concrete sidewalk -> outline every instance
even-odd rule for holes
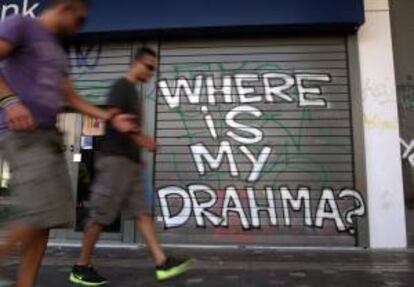
[[[351,287],[380,286],[389,287],[414,286],[414,249],[403,252],[392,251],[384,252],[378,252],[358,250],[328,250],[324,251],[298,250],[217,250],[169,249],[170,254],[177,256],[190,256],[196,258],[194,269],[180,278],[164,283],[158,283],[153,278],[153,267],[145,250],[109,249],[99,249],[96,253],[95,264],[99,271],[111,281],[110,286],[131,287],[144,286],[148,287],[155,286],[177,287],[190,286],[212,286],[216,287],[255,286],[323,287],[327,286],[338,287],[347,286]],[[38,286],[49,287],[74,286],[67,281],[68,275],[78,252],[77,248],[49,248],[41,272]],[[10,274],[15,274],[17,261],[12,257],[8,262],[7,268]]]

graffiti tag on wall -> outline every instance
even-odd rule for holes
[[[400,139],[400,141],[402,148],[402,159],[404,160],[408,160],[408,161],[413,168],[414,166],[414,140],[411,140],[408,144],[404,139]]]
[[[228,167],[228,175],[246,184],[244,190],[228,184],[222,191],[215,190],[207,184],[190,184],[185,187],[175,185],[162,187],[158,192],[165,228],[177,228],[186,224],[193,218],[197,227],[204,228],[209,224],[214,227],[229,227],[230,215],[236,215],[243,230],[262,228],[261,214],[266,214],[270,226],[291,226],[292,222],[291,212],[303,212],[303,226],[323,229],[327,221],[333,222],[338,232],[355,233],[355,218],[364,216],[366,212],[363,198],[359,192],[349,188],[345,188],[339,191],[329,187],[322,189],[316,205],[311,203],[311,187],[303,186],[293,190],[287,186],[267,186],[264,191],[264,200],[258,200],[255,184],[260,181],[271,155],[278,152],[266,141],[262,129],[255,123],[267,115],[256,105],[283,102],[294,105],[305,111],[314,108],[327,109],[329,104],[323,96],[320,86],[331,82],[331,75],[321,73],[238,73],[238,74],[222,76],[220,86],[216,84],[216,80],[213,76],[195,75],[191,80],[185,77],[180,77],[171,82],[162,79],[158,83],[159,91],[171,111],[179,109],[184,98],[188,104],[198,108],[205,130],[208,131],[209,139],[217,142],[213,148],[202,140],[188,145],[188,151],[192,156],[194,167],[200,177],[220,170],[225,163]],[[223,119],[216,119],[210,108],[226,104],[236,106],[226,111]],[[345,199],[354,202],[353,208],[341,209],[342,205],[337,202]],[[293,88],[296,89],[298,96],[294,98],[287,92]],[[240,165],[246,166],[246,162],[250,166],[249,170],[241,171]],[[169,208],[178,201],[179,211]],[[278,214],[277,202],[281,207],[282,213]],[[260,88],[256,87],[260,82]],[[223,192],[222,196],[217,195]]]

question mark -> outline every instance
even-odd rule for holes
[[[355,233],[355,229],[353,226],[353,217],[360,217],[364,216],[366,212],[365,203],[365,202],[361,194],[357,191],[349,189],[344,189],[339,193],[338,198],[343,199],[347,197],[351,197],[358,201],[359,205],[355,208],[351,209],[346,212],[345,216],[346,222],[351,226],[348,228],[348,232],[352,235],[356,234]]]

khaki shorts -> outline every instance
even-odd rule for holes
[[[95,165],[97,174],[92,187],[91,206],[90,213],[91,221],[100,223],[104,225],[109,225],[113,223],[121,211],[126,211],[126,216],[130,218],[134,218],[139,215],[144,214],[152,214],[152,207],[146,198],[141,177],[141,172],[142,166],[138,163],[128,159],[127,157],[120,156],[100,155],[97,159]]]
[[[12,204],[14,212],[9,220],[24,227],[37,228],[42,229],[72,227],[74,220],[74,203],[70,179],[67,165],[63,149],[62,135],[57,130],[51,129],[41,129],[34,132],[26,133],[8,132],[2,136],[2,148],[6,159],[10,166],[11,174],[11,180],[10,185],[12,192]]]

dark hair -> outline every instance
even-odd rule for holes
[[[83,5],[89,9],[92,5],[92,1],[90,0],[48,0],[46,4],[45,9],[50,9],[62,4],[70,4],[74,5],[79,4]]]
[[[141,47],[136,50],[134,56],[134,60],[141,60],[143,57],[148,55],[156,58],[157,57],[157,53],[152,49],[147,47]]]

